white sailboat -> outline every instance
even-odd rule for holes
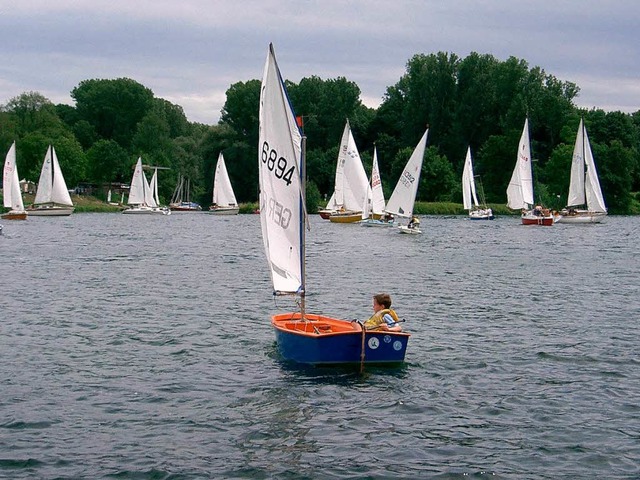
[[[334,192],[325,210],[321,211],[321,216],[326,217],[322,213],[329,212],[329,220],[336,223],[353,223],[361,220],[362,208],[367,197],[367,192],[369,188],[369,182],[350,128],[349,122],[347,119],[343,132],[337,161]]]
[[[548,226],[553,225],[555,219],[550,210],[538,205],[534,206],[533,179],[530,144],[528,122],[528,118],[526,118],[518,149],[516,164],[507,189],[508,207],[514,210],[522,210],[521,219],[523,225],[543,225]]]
[[[55,149],[52,145],[49,145],[43,164],[33,205],[27,209],[29,216],[67,216],[74,212],[74,207],[71,199],[62,173],[59,164]]]
[[[389,216],[384,213],[385,209],[385,202],[377,158],[377,149],[374,147],[372,166],[372,170],[370,186],[363,210],[360,224],[363,226],[387,226],[392,225],[388,218],[382,218]]]
[[[14,140],[6,156],[3,171],[3,206],[11,210],[0,216],[0,218],[10,220],[24,220],[28,217],[25,209],[20,188],[16,162],[16,149]]]
[[[234,215],[239,213],[239,208],[230,180],[222,152],[220,152],[217,162],[214,175],[213,190],[212,199],[213,203],[209,208],[210,213],[220,215]]]
[[[305,140],[297,124],[275,57],[272,44],[270,46],[263,75],[260,99],[258,160],[260,192],[260,216],[263,241],[275,295],[293,295],[299,298],[300,311],[272,315],[271,323],[275,331],[278,350],[284,360],[314,365],[337,364],[353,364],[361,366],[372,363],[400,363],[404,361],[409,334],[401,331],[366,330],[361,322],[338,319],[306,312],[305,299],[305,230],[307,218],[303,200],[305,196]],[[277,158],[277,163],[271,160]]]
[[[468,210],[470,219],[475,220],[492,220],[494,216],[491,209],[486,207],[483,199],[483,206],[481,207],[478,201],[474,174],[470,147],[468,147],[463,170],[462,179],[463,206],[465,210]]]
[[[385,211],[397,217],[411,219],[407,225],[399,225],[399,233],[418,234],[422,233],[419,227],[419,220],[413,216],[413,210],[419,184],[419,180],[425,153],[428,131],[428,127],[414,150],[405,167],[387,204]]]
[[[567,207],[561,211],[562,217],[557,221],[561,223],[599,223],[607,215],[607,211],[600,186],[597,172],[586,129],[581,118],[576,138],[572,162]],[[586,206],[586,209],[580,208]]]
[[[170,209],[159,207],[151,187],[147,181],[143,171],[142,161],[139,156],[136,164],[130,187],[128,202],[129,207],[121,212],[124,214],[161,214],[166,215],[170,214]]]

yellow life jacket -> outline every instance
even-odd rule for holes
[[[364,324],[365,329],[372,329],[386,323],[383,318],[385,314],[389,314],[393,318],[394,322],[398,322],[399,318],[394,310],[390,309],[382,309],[371,316]]]

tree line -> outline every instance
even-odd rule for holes
[[[315,206],[331,195],[340,136],[348,118],[366,170],[370,171],[374,145],[377,151],[383,185],[387,199],[405,163],[425,129],[429,125],[428,144],[418,194],[418,201],[462,202],[460,180],[467,146],[471,146],[476,174],[480,176],[488,203],[506,203],[506,189],[515,163],[517,146],[526,116],[529,121],[537,200],[557,209],[566,203],[573,146],[580,117],[585,119],[605,199],[611,213],[640,213],[640,162],[640,110],[632,114],[580,109],[574,103],[580,89],[576,84],[555,78],[539,67],[530,67],[526,61],[512,57],[503,62],[488,54],[472,53],[463,59],[452,53],[416,54],[407,63],[405,72],[396,84],[387,88],[379,108],[368,108],[361,102],[359,85],[343,77],[323,80],[315,75],[287,85],[294,111],[303,118],[307,144],[308,196]],[[214,169],[218,154],[222,150],[237,198],[241,202],[257,201],[257,153],[260,80],[254,79],[230,85],[217,126],[188,122],[182,107],[155,96],[151,90],[130,78],[84,80],[70,92],[75,105],[54,104],[38,92],[25,92],[0,107],[0,146],[6,152],[16,139],[18,169],[22,177],[36,182],[48,143],[54,145],[69,187],[82,183],[101,185],[116,182],[129,183],[137,156],[146,164],[170,168],[159,177],[160,197],[168,200],[181,174],[191,179],[192,199],[206,205],[210,203]]]

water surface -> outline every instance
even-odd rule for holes
[[[141,217],[112,214],[75,214],[66,218],[31,218],[24,222],[5,222],[0,244],[3,295],[0,299],[0,478],[134,478],[138,479],[267,478],[635,478],[640,476],[640,386],[639,217],[610,217],[601,225],[520,226],[516,217],[476,223],[461,217],[424,217],[422,236],[403,236],[391,230],[334,224],[313,216],[308,241],[308,309],[346,319],[369,317],[373,292],[388,291],[411,336],[404,368],[367,370],[363,375],[344,369],[293,368],[278,359],[268,316],[294,307],[286,298],[273,301],[257,216],[214,217],[205,213],[177,213],[168,217]]]

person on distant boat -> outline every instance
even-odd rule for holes
[[[380,293],[373,296],[373,307],[374,313],[364,324],[365,330],[378,330],[401,331],[401,328],[399,324],[399,319],[395,311],[390,308],[392,303],[390,295],[386,293]]]
[[[418,228],[420,224],[420,220],[415,216],[413,216],[408,225],[408,228],[412,229],[417,228]]]

